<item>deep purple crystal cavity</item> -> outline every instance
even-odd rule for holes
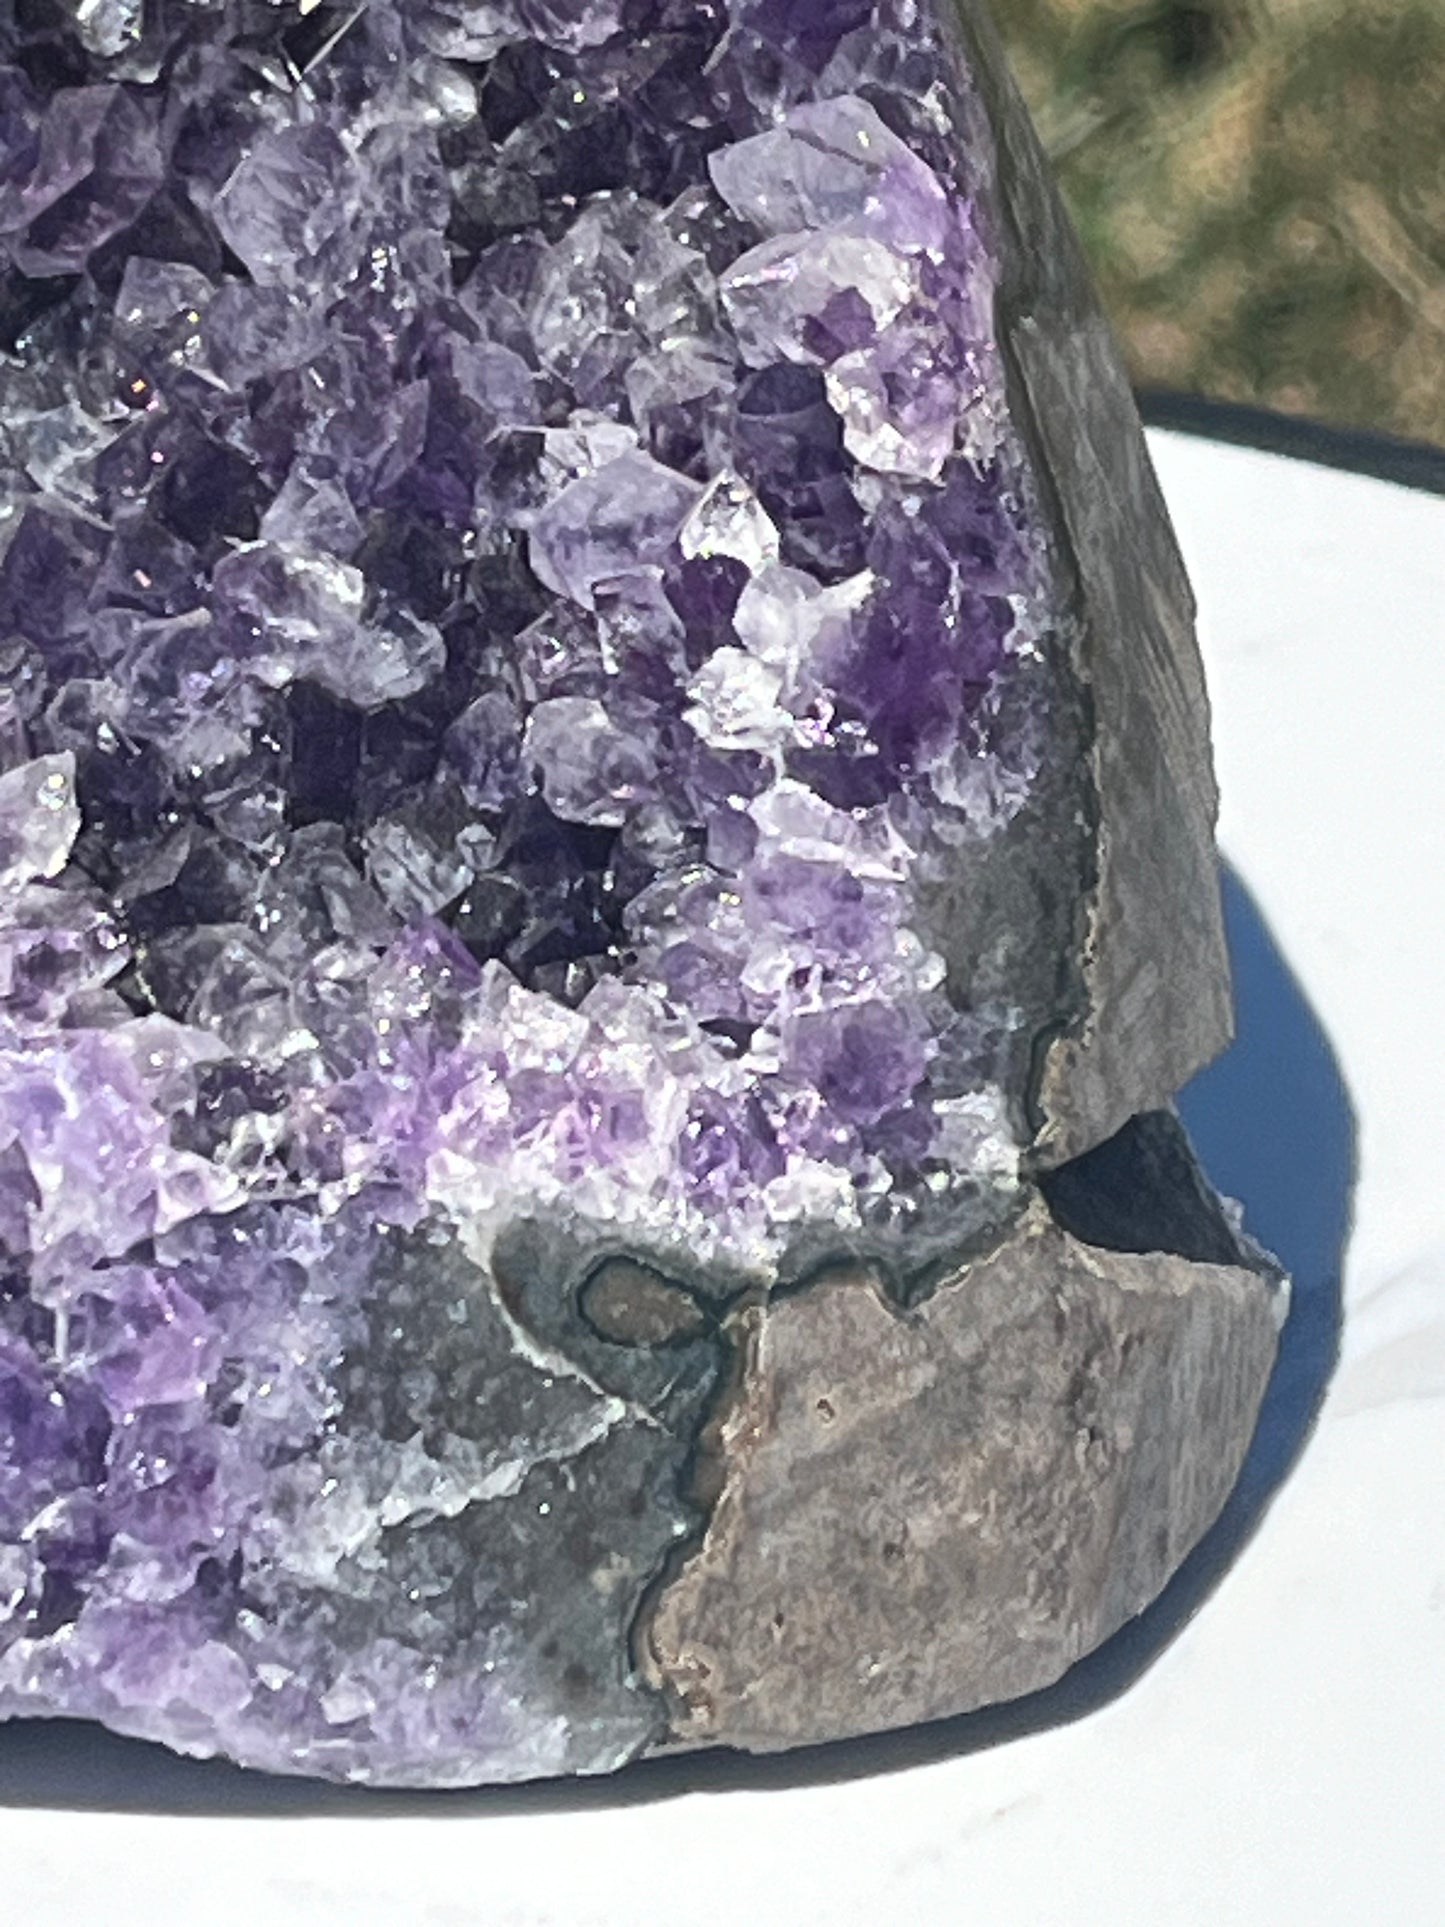
[[[1015,1211],[1039,1001],[1001,995],[985,905],[960,903],[954,880],[1016,834],[1073,750],[1050,705],[1068,679],[1055,567],[996,338],[991,156],[968,78],[934,6],[909,0],[40,0],[0,11],[0,324],[4,334],[0,597],[0,1714],[65,1713],[269,1767],[399,1781],[458,1782],[615,1765],[659,1736],[659,1704],[634,1675],[627,1635],[648,1587],[700,1517],[684,1469],[720,1372],[717,1305],[848,1251],[921,1274]]]

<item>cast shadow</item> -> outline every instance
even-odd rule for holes
[[[1239,1027],[1237,1044],[1185,1091],[1179,1107],[1204,1164],[1221,1190],[1244,1203],[1248,1228],[1284,1261],[1294,1280],[1292,1308],[1251,1451],[1223,1514],[1156,1602],[1054,1686],[1010,1704],[915,1728],[761,1759],[717,1751],[640,1764],[609,1778],[441,1794],[383,1793],[268,1777],[219,1763],[183,1761],[157,1746],[121,1739],[83,1723],[30,1721],[0,1726],[0,1805],[157,1814],[251,1817],[405,1813],[435,1817],[572,1811],[662,1801],[685,1793],[792,1787],[849,1780],[946,1760],[1079,1719],[1126,1692],[1202,1606],[1257,1529],[1306,1443],[1337,1356],[1341,1319],[1341,1278],[1355,1176],[1355,1123],[1331,1046],[1240,880],[1225,873],[1225,906],[1236,976]]]

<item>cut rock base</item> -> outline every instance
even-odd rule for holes
[[[901,1308],[866,1270],[834,1271],[801,1293],[735,1313],[741,1367],[709,1439],[708,1478],[720,1481],[702,1544],[663,1592],[646,1629],[648,1673],[667,1694],[678,1739],[765,1751],[955,1714],[1045,1688],[1152,1601],[1218,1515],[1243,1463],[1274,1357],[1279,1292],[1267,1269],[1091,1247],[1068,1236],[1039,1202],[998,1246],[948,1279],[919,1307]]]

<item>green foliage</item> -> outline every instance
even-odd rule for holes
[[[1436,0],[1403,0],[1396,6],[1341,0],[998,0],[999,21],[1138,378],[1445,442],[1445,7]]]

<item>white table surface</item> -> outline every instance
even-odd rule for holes
[[[1344,1211],[1349,1127],[1324,1049],[1278,961],[1286,958],[1332,1049],[1355,1110],[1359,1179],[1345,1280],[1342,1349],[1317,1428],[1252,1532],[1211,1559],[1223,1572],[1152,1622],[1156,1630],[1024,1719],[935,1729],[883,1746],[826,1750],[791,1768],[629,1775],[609,1786],[397,1801],[282,1788],[65,1729],[0,1732],[0,1927],[635,1927],[635,1923],[968,1923],[970,1927],[1431,1927],[1445,1921],[1445,1062],[1440,1005],[1445,965],[1445,500],[1279,458],[1159,433],[1155,452],[1201,599],[1224,797],[1222,847],[1269,929],[1235,892],[1235,934],[1247,949],[1240,1046],[1198,1100],[1215,1171],[1299,1248],[1304,1316],[1283,1426],[1297,1425],[1330,1338],[1330,1255]],[[1279,1473],[1262,1459],[1251,1508]],[[1199,1607],[1171,1643],[1157,1629]]]

